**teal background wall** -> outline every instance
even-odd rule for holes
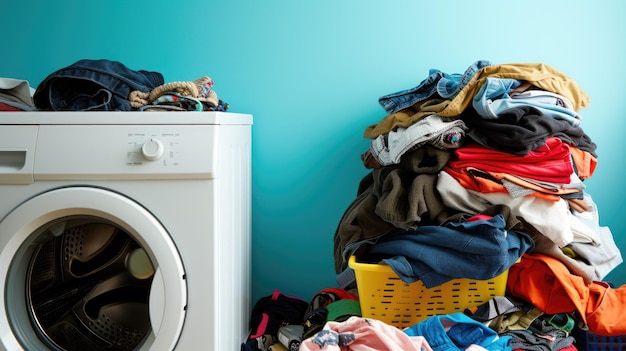
[[[621,250],[626,249],[626,197],[621,192],[626,161],[623,150],[626,130],[626,101],[622,85],[626,82],[626,2],[619,0],[590,1],[580,0],[529,0],[521,2],[444,0],[432,1],[406,0],[379,1],[359,0],[279,1],[211,0],[163,1],[110,0],[97,2],[72,0],[1,1],[2,37],[0,60],[0,76],[25,79],[35,88],[47,75],[82,58],[105,58],[122,62],[130,68],[160,71],[167,82],[195,79],[206,74],[214,79],[216,93],[231,105],[230,112],[253,113],[253,176],[252,271],[253,301],[277,289],[307,299],[320,289],[336,285],[333,264],[333,234],[344,211],[356,195],[358,182],[367,173],[358,156],[369,147],[362,135],[365,128],[386,116],[377,101],[379,96],[418,85],[432,67],[448,73],[461,73],[472,63],[481,58],[495,63],[546,62],[572,78],[591,96],[591,105],[581,112],[586,133],[598,144],[599,164],[593,178],[587,181],[587,190],[599,207],[601,224],[610,227]],[[626,283],[626,265],[621,265],[607,278],[619,284]]]

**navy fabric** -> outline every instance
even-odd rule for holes
[[[410,283],[421,280],[427,289],[457,278],[467,278],[481,280],[491,279],[503,273],[526,252],[533,247],[533,241],[528,234],[520,231],[507,229],[503,215],[499,214],[489,219],[484,219],[468,222],[449,222],[441,226],[422,226],[414,230],[400,230],[385,236],[363,254],[362,260],[377,261],[383,259],[404,282]]]
[[[64,68],[58,70],[47,76],[37,88],[33,97],[35,105],[38,110],[51,111],[131,111],[131,106],[128,98],[131,91],[139,90],[144,92],[148,92],[165,83],[162,73],[143,70],[133,70],[119,62],[104,59],[96,60],[84,59]]]

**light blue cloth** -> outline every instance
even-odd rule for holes
[[[448,351],[465,350],[472,345],[478,345],[490,351],[509,351],[513,349],[509,346],[512,339],[510,336],[499,336],[494,330],[462,313],[458,312],[453,314],[432,316],[402,331],[409,336],[423,336],[434,351]]]
[[[531,90],[519,93],[515,93],[509,94],[512,90],[520,86],[521,82],[515,79],[487,77],[479,90],[473,98],[472,105],[478,114],[485,119],[497,119],[499,114],[510,109],[522,106],[532,106],[536,108],[544,115],[551,118],[565,120],[575,127],[581,124],[582,118],[573,108],[573,104],[566,98],[558,94],[552,92],[541,90]]]

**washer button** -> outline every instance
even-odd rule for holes
[[[156,161],[162,156],[164,152],[164,148],[163,144],[160,140],[153,138],[143,144],[141,149],[142,155],[146,160],[151,161]]]

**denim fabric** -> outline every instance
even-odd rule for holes
[[[490,351],[510,351],[511,336],[498,336],[496,331],[460,312],[452,313],[453,314],[433,316],[426,319],[404,330],[404,333],[410,336],[424,336],[433,350],[434,351],[456,351],[465,350],[472,345],[478,345]]]
[[[481,87],[475,95],[471,104],[481,117],[492,119],[496,119],[497,115],[490,108],[494,101],[507,96],[510,91],[520,86],[522,82],[518,80],[509,78],[499,78],[487,77]]]
[[[448,74],[436,69],[429,69],[429,76],[425,79],[417,86],[413,88],[386,95],[379,98],[380,105],[384,108],[387,113],[392,114],[412,106],[417,103],[433,97],[436,93],[441,97],[445,99],[453,98],[471,79],[480,69],[491,65],[490,61],[480,60],[475,62],[467,68],[463,75],[456,73],[452,74]]]
[[[498,78],[488,77],[481,88],[475,96],[472,102],[473,107],[480,116],[487,119],[497,119],[500,113],[521,106],[532,106],[536,108],[544,115],[551,118],[565,120],[575,127],[581,124],[582,119],[573,108],[572,103],[564,97],[555,93],[539,90],[535,90],[509,95],[510,91],[520,86],[521,82],[514,79]]]
[[[130,111],[131,107],[128,98],[131,91],[137,90],[148,92],[159,86],[164,84],[164,79],[161,73],[142,70],[134,71],[119,62],[107,60],[94,60],[84,59],[69,66],[56,71],[46,77],[36,90],[33,98],[36,107],[41,110],[68,111],[72,110],[79,111],[100,110],[107,111]]]
[[[466,278],[482,280],[491,279],[503,273],[533,246],[533,241],[526,233],[507,229],[503,215],[499,214],[487,219],[483,219],[467,222],[449,222],[441,226],[428,225],[419,227],[414,230],[403,230],[388,234],[375,244],[370,247],[364,255],[368,261],[383,259],[403,281],[409,283],[421,280],[427,288],[435,287],[456,278]]]

